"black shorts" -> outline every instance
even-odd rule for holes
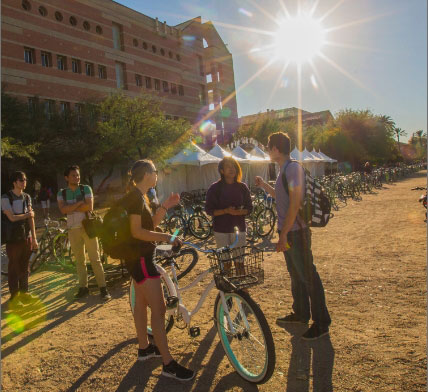
[[[155,265],[153,262],[153,254],[141,256],[139,260],[125,261],[126,268],[131,276],[136,282],[138,284],[142,284],[148,279],[156,279],[160,278],[160,274],[157,270]]]

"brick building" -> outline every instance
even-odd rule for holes
[[[2,0],[2,79],[4,91],[29,102],[35,99],[42,100],[47,113],[54,110],[79,110],[79,102],[100,98],[120,88],[131,96],[136,96],[142,91],[148,92],[160,98],[166,116],[173,119],[184,118],[197,125],[206,118],[213,123],[201,128],[205,144],[211,144],[217,137],[220,142],[228,140],[238,127],[237,110],[232,56],[211,22],[202,23],[199,16],[176,26],[172,26],[109,0]]]

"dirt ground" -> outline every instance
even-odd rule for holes
[[[347,206],[338,211],[326,228],[313,230],[313,250],[316,264],[325,288],[328,307],[332,318],[330,334],[311,344],[300,339],[305,326],[283,327],[276,325],[275,319],[291,310],[290,281],[282,255],[274,253],[271,243],[265,243],[265,284],[251,290],[252,296],[260,305],[271,327],[276,347],[276,369],[271,379],[264,385],[252,385],[239,377],[226,358],[212,322],[214,291],[194,320],[201,329],[201,336],[192,340],[185,330],[173,328],[168,337],[173,354],[179,362],[197,370],[196,380],[189,383],[178,383],[162,377],[160,358],[142,363],[136,362],[137,344],[127,296],[128,284],[125,279],[111,282],[112,300],[103,304],[95,287],[87,301],[73,302],[77,276],[53,268],[31,275],[30,290],[41,298],[41,302],[16,313],[6,312],[7,284],[2,283],[2,391],[24,391],[268,391],[306,392],[311,391],[352,391],[357,392],[388,391],[413,392],[426,390],[426,230],[423,208],[417,200],[421,191],[410,191],[413,186],[426,186],[426,170],[413,176],[363,197],[361,201],[350,201]],[[202,257],[190,278],[207,266],[207,260]],[[191,305],[195,303],[195,294],[184,297]],[[194,291],[202,292],[202,285]]]

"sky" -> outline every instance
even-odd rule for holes
[[[421,129],[427,132],[427,0],[178,0],[146,1],[136,0],[119,0],[117,2],[173,26],[200,15],[203,22],[211,20],[233,56],[238,110],[239,117],[272,109],[298,107],[310,112],[330,110],[333,115],[344,109],[362,110],[369,109],[375,114],[390,116],[399,128],[407,132],[407,137],[399,139],[405,141],[414,132]],[[289,26],[298,15],[310,15],[309,21],[313,21],[322,30],[311,35],[311,23],[301,35],[283,28]],[[325,41],[311,59],[302,57],[299,48],[318,49],[311,46],[322,33]],[[290,44],[284,36],[295,37]],[[297,57],[301,58],[300,64],[295,61]],[[301,44],[296,49],[292,43]],[[280,44],[274,45],[279,38]]]

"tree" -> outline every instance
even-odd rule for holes
[[[395,134],[395,135],[397,138],[397,142],[398,148],[401,154],[400,145],[400,136],[405,136],[408,134],[405,131],[400,128],[396,127],[395,126],[393,130]]]

